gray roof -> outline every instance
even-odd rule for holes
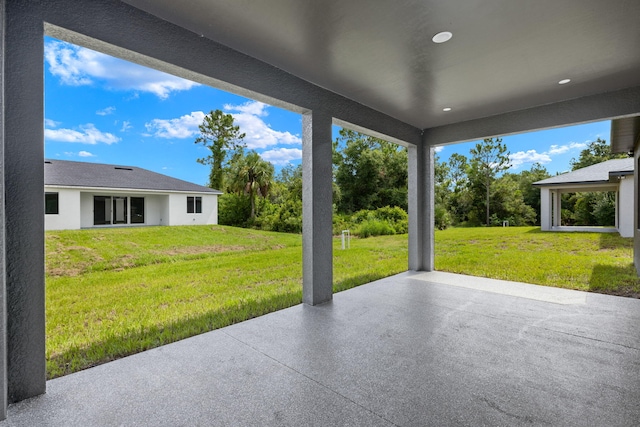
[[[596,164],[567,173],[532,183],[537,186],[569,184],[584,184],[603,183],[610,182],[610,178],[614,176],[629,175],[634,173],[634,158],[625,158],[623,159],[615,159]]]
[[[45,159],[44,169],[45,185],[56,186],[94,187],[168,191],[210,193],[221,194],[220,191],[137,167],[94,163]]]

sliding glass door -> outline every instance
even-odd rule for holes
[[[136,197],[100,196],[94,196],[94,225],[129,224],[144,224],[145,220],[145,205],[143,197]],[[130,212],[128,207],[130,203]],[[127,218],[131,218],[130,222]]]

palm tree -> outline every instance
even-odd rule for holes
[[[239,194],[243,193],[248,194],[250,198],[251,208],[250,218],[255,219],[255,196],[266,197],[273,181],[274,172],[274,168],[272,164],[262,159],[258,153],[254,151],[250,151],[246,156],[241,151],[232,161],[230,167],[230,190]]]

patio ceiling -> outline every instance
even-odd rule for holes
[[[130,4],[165,20],[233,48],[310,82],[421,129],[431,128],[633,87],[640,87],[640,27],[640,2],[623,0],[539,0],[533,1],[493,0],[350,1],[332,0],[317,1],[279,0],[260,2],[249,0],[192,0],[188,2],[169,0],[125,0]],[[432,43],[431,38],[440,31],[451,31],[454,38],[443,44]],[[562,79],[572,79],[567,85],[557,84]]]

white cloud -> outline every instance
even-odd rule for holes
[[[256,101],[252,101],[238,106],[226,105],[223,108],[228,111],[239,111],[236,113],[230,113],[233,115],[235,124],[239,126],[241,131],[246,134],[244,141],[249,149],[262,149],[282,144],[289,145],[298,145],[302,143],[301,138],[297,135],[292,134],[288,131],[284,132],[274,130],[261,118],[268,115],[266,109],[267,105]]]
[[[154,119],[150,122],[145,124],[146,129],[152,136],[162,138],[175,138],[180,139],[192,137],[199,133],[198,125],[202,124],[205,114],[201,111],[196,111],[178,118],[170,119]]]
[[[68,43],[59,41],[51,41],[45,44],[45,59],[49,67],[51,74],[58,77],[63,84],[74,86],[90,85],[102,82],[112,89],[150,92],[162,99],[166,99],[172,92],[187,90],[199,85],[197,83],[138,65],[91,50]]]
[[[95,157],[95,155],[87,151],[80,151],[79,153],[78,151],[78,156],[83,157]]]
[[[238,111],[230,114],[234,117],[234,124],[240,127],[240,131],[246,135],[243,141],[249,149],[263,149],[279,145],[299,145],[303,142],[300,137],[287,131],[283,132],[272,129],[262,118],[268,115],[266,109],[269,105],[258,102],[252,101],[237,106],[227,104],[223,108],[228,111]],[[149,136],[164,138],[184,139],[197,136],[199,132],[198,126],[204,121],[205,113],[200,110],[178,118],[170,119],[155,119],[145,124]]]
[[[109,106],[101,110],[96,111],[96,114],[102,116],[104,116],[109,115],[114,113],[116,109],[117,108],[113,106]]]
[[[443,146],[436,146],[434,149],[435,152],[438,153],[444,150],[445,147]]]
[[[249,101],[243,104],[235,106],[230,104],[225,104],[223,107],[224,110],[229,111],[233,111],[258,116],[268,116],[266,109],[268,105],[261,102],[255,101]]]
[[[52,141],[89,144],[94,145],[100,143],[104,143],[109,145],[120,141],[120,138],[108,132],[102,132],[96,128],[96,126],[90,123],[79,127],[79,130],[69,129],[45,129],[44,134],[46,139]]]
[[[529,150],[527,151],[521,151],[514,153],[510,154],[509,157],[511,168],[516,169],[520,166],[525,163],[539,163],[543,164],[550,163],[552,160],[550,156],[546,153],[539,153],[535,150]]]
[[[132,126],[129,121],[123,121],[122,126],[120,130],[120,132],[125,132],[130,129],[132,128]]]
[[[60,125],[60,123],[50,119],[45,119],[44,121],[45,127],[52,128],[54,128]]]
[[[512,170],[515,169],[526,163],[535,163],[546,164],[552,161],[551,157],[554,156],[563,154],[573,150],[584,149],[588,145],[585,143],[579,143],[573,142],[563,145],[551,145],[549,150],[539,154],[536,150],[520,151],[509,155]]]
[[[272,163],[276,165],[284,165],[288,164],[291,160],[297,160],[302,158],[302,150],[295,148],[278,148],[262,152],[260,155],[263,159]]]
[[[587,143],[581,143],[571,142],[570,144],[562,145],[551,145],[547,153],[551,155],[555,155],[562,154],[574,149],[583,149],[587,147]]]

